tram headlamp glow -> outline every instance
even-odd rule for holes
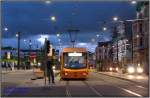
[[[87,73],[83,73],[83,75],[87,75]]]
[[[110,67],[109,70],[112,71],[112,67]]]
[[[65,75],[67,75],[69,74],[65,72]]]
[[[142,73],[143,72],[143,68],[139,67],[137,67],[137,71],[138,73]]]
[[[127,71],[129,72],[127,73],[134,73],[135,71],[134,67],[128,67]]]

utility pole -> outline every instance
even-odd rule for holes
[[[44,50],[44,83],[46,87],[46,82],[47,70],[47,65],[46,67],[47,63],[47,52],[46,54],[47,50],[47,45],[46,47],[47,43],[47,39],[45,37]]]
[[[30,66],[31,68],[31,57],[30,59],[31,51],[31,46],[32,44],[30,39],[29,41],[29,56]]]
[[[133,63],[133,57],[134,53],[132,52],[134,52],[133,47],[133,32],[132,30],[131,39],[131,48],[132,60],[132,65]]]
[[[74,48],[77,35],[77,32],[81,31],[77,29],[68,29],[68,30],[70,37],[71,42],[73,46],[73,48]],[[73,33],[75,34],[72,34]],[[74,37],[73,38],[73,36],[74,36]]]

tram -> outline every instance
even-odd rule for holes
[[[86,79],[88,76],[89,68],[88,70],[87,56],[87,52],[86,48],[64,48],[61,54],[61,69],[60,73],[61,79]]]

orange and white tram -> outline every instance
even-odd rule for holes
[[[61,69],[60,74],[62,79],[68,79],[66,78],[75,79],[86,79],[88,76],[88,72],[89,72],[88,68],[87,57],[87,52],[86,48],[64,48],[61,54]]]

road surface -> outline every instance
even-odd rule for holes
[[[67,97],[65,96],[74,97],[125,97],[132,97],[136,96],[140,97],[143,96],[145,97],[149,96],[148,91],[148,86],[144,86],[149,84],[142,84],[144,85],[137,84],[133,82],[118,78],[112,77],[102,74],[94,72],[90,72],[88,79],[84,80],[61,80],[58,74],[55,78],[56,83],[54,84],[44,84],[44,79],[41,79],[31,80],[33,73],[32,71],[22,71],[24,72],[19,72],[4,74],[2,74],[2,96],[14,96],[12,97],[21,96],[19,97],[24,96],[29,97],[27,96],[34,97],[42,97],[40,96],[47,97],[49,96],[54,97]]]

